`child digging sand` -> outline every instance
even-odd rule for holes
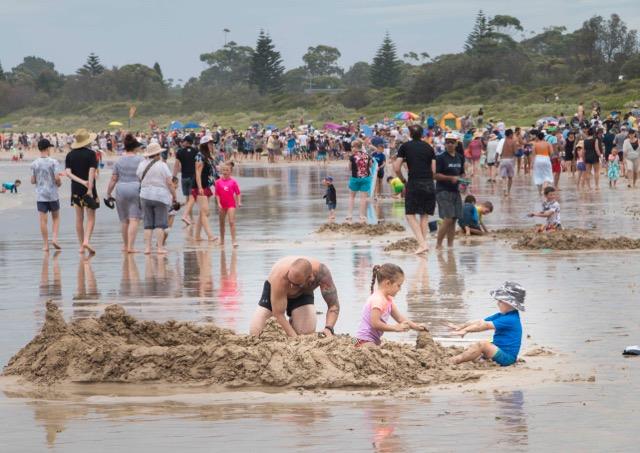
[[[536,231],[540,233],[547,231],[556,231],[562,229],[560,218],[560,205],[557,200],[557,195],[556,190],[552,187],[546,187],[544,190],[544,194],[545,200],[542,204],[542,211],[538,212],[532,212],[527,215],[530,217],[539,217],[546,218],[546,223],[536,227]]]
[[[486,359],[490,359],[502,366],[508,366],[515,363],[521,346],[522,328],[519,311],[525,311],[524,305],[526,293],[525,289],[518,283],[507,281],[499,288],[489,293],[497,302],[499,311],[483,320],[471,321],[461,325],[448,324],[454,334],[463,337],[468,333],[490,330],[495,330],[492,341],[481,341],[474,344],[458,355],[451,359],[452,364],[458,364],[469,361],[473,361],[482,356]]]
[[[480,205],[476,205],[476,198],[472,195],[467,195],[464,200],[463,215],[458,222],[461,229],[466,236],[475,235],[483,235],[489,231],[484,224],[482,216],[490,214],[493,210],[493,205],[490,201],[486,201]]]
[[[225,225],[225,220],[228,216],[233,247],[238,247],[236,236],[236,208],[242,206],[241,193],[237,182],[231,176],[232,167],[231,163],[226,163],[221,170],[222,174],[221,178],[216,181],[215,186],[215,193],[218,204],[219,212],[220,237],[221,245],[224,245]]]
[[[374,266],[371,287],[371,293],[363,309],[360,324],[356,336],[356,347],[380,345],[383,332],[405,332],[411,329],[416,331],[427,330],[425,325],[412,322],[400,313],[394,302],[393,297],[399,292],[404,281],[404,273],[399,266],[389,263]],[[388,324],[389,317],[393,318],[398,324]],[[374,293],[374,288],[376,281],[378,285]]]

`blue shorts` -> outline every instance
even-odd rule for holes
[[[511,365],[516,362],[516,357],[515,357],[510,354],[506,353],[499,348],[495,354],[492,359],[493,361],[497,363],[501,366],[507,366]]]
[[[351,191],[356,192],[369,192],[371,188],[371,177],[358,178],[354,177],[350,177],[348,186]]]
[[[60,207],[59,201],[38,201],[37,204],[37,208],[38,212],[45,214],[49,212],[55,212],[59,211]]]
[[[336,203],[327,203],[327,207],[329,211],[337,209],[336,208]]]

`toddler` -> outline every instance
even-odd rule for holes
[[[614,145],[608,159],[609,165],[607,171],[609,182],[609,188],[617,188],[617,181],[620,175],[620,160],[618,150]]]
[[[404,273],[400,267],[394,264],[388,263],[381,265],[373,266],[373,275],[371,285],[371,293],[363,309],[360,324],[356,336],[356,347],[365,346],[381,345],[381,338],[384,332],[405,332],[409,330],[427,330],[425,325],[412,322],[400,313],[394,302],[393,297],[399,292],[404,281]],[[387,323],[391,317],[398,323],[392,325]],[[374,293],[374,288],[376,281],[378,285]]]
[[[219,211],[220,241],[224,246],[225,224],[225,220],[228,216],[233,248],[238,246],[236,235],[236,208],[242,206],[241,193],[238,184],[231,176],[232,167],[231,163],[226,163],[221,167],[222,175],[215,183],[215,195],[217,200]]]
[[[495,330],[492,341],[481,341],[474,344],[458,355],[452,358],[452,363],[457,364],[478,359],[481,355],[492,360],[502,366],[509,366],[516,362],[521,345],[522,333],[522,325],[518,311],[525,311],[524,305],[526,293],[525,289],[518,283],[507,281],[499,288],[489,293],[496,301],[500,311],[482,320],[471,321],[461,325],[448,323],[454,334],[463,337],[468,333],[490,330]]]
[[[326,176],[323,181],[326,188],[325,195],[322,197],[324,198],[329,212],[328,219],[328,223],[333,223],[336,217],[335,212],[337,204],[337,197],[336,190],[333,184],[333,178],[330,176]]]
[[[389,176],[386,180],[391,187],[392,191],[392,198],[397,199],[401,199],[404,195],[405,185],[399,177],[395,177]]]
[[[538,232],[552,231],[561,230],[562,228],[560,218],[560,206],[557,200],[557,194],[555,188],[551,187],[546,187],[543,192],[545,199],[542,204],[542,211],[529,213],[529,217],[541,217],[546,218],[546,224],[537,227]]]
[[[17,194],[18,192],[18,188],[21,184],[21,180],[17,179],[12,183],[3,183],[0,189],[0,193],[4,193],[8,191],[11,193],[13,193]]]

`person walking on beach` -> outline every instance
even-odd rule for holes
[[[197,202],[199,209],[199,216],[196,222],[194,236],[196,241],[201,241],[201,230],[204,229],[209,241],[213,242],[218,240],[213,233],[209,221],[209,212],[210,214],[209,200],[214,194],[215,187],[213,186],[214,182],[215,169],[208,138],[205,142],[200,144],[200,148],[195,158],[195,174],[196,186],[191,192],[190,203]]]
[[[434,214],[435,206],[435,194],[433,176],[433,168],[436,157],[433,148],[428,144],[422,141],[423,128],[418,125],[413,125],[409,128],[411,140],[401,145],[393,165],[395,174],[402,178],[402,168],[405,164],[408,169],[408,180],[405,187],[405,213],[406,219],[418,243],[418,247],[414,253],[418,254],[428,252],[428,246],[426,240],[428,236],[428,217]],[[444,142],[451,141],[455,149],[456,137],[448,133]],[[416,217],[420,215],[420,222]]]
[[[320,286],[322,296],[328,307],[323,332],[327,337],[335,334],[334,329],[338,319],[340,309],[337,290],[330,271],[326,265],[313,258],[297,256],[287,256],[282,258],[274,264],[268,277],[263,286],[263,292],[250,324],[250,335],[259,336],[266,324],[269,318],[274,317],[277,322],[290,337],[315,333],[316,325],[316,310],[314,306],[314,290]]]
[[[172,175],[167,164],[162,161],[160,155],[163,150],[159,144],[154,143],[149,146],[144,154],[145,160],[139,163],[136,173],[140,181],[140,196],[143,213],[144,225],[145,254],[151,254],[152,235],[155,231],[158,254],[166,254],[168,250],[164,249],[164,241],[165,231],[168,227],[168,216],[169,206],[176,201],[176,193],[172,181]]]
[[[61,248],[58,242],[58,234],[60,221],[59,214],[60,207],[59,200],[58,189],[61,185],[61,181],[60,174],[61,170],[57,161],[49,156],[53,146],[48,139],[41,139],[38,143],[38,148],[40,152],[40,157],[33,161],[31,165],[32,174],[31,179],[31,183],[36,185],[37,203],[37,209],[39,213],[40,227],[43,243],[43,251],[49,251],[48,238],[48,213],[51,213],[52,221],[52,244],[56,250],[60,250]]]
[[[364,151],[362,141],[359,139],[350,144],[353,152],[349,159],[351,175],[348,186],[350,191],[348,206],[348,214],[345,220],[347,224],[352,222],[352,213],[355,202],[356,194],[360,192],[359,215],[359,223],[367,223],[366,210],[367,200],[373,180],[371,173],[371,169],[373,162],[372,158]]]
[[[503,195],[506,197],[510,196],[515,170],[515,156],[518,149],[518,143],[514,137],[514,133],[512,129],[507,129],[505,132],[505,138],[500,157],[499,172],[503,182]]]
[[[446,140],[446,152],[436,157],[436,166],[434,178],[436,181],[436,198],[440,218],[443,219],[442,225],[438,228],[437,239],[437,248],[441,249],[444,238],[447,237],[448,248],[452,249],[454,243],[456,223],[457,219],[462,218],[462,201],[459,190],[459,180],[465,175],[465,160],[464,155],[456,152],[456,142],[452,140]]]
[[[131,134],[127,134],[124,139],[125,152],[114,165],[112,176],[107,189],[107,198],[111,199],[114,188],[117,213],[121,224],[123,243],[123,253],[137,253],[134,246],[139,223],[142,218],[142,212],[140,198],[140,182],[136,173],[143,157],[137,154],[140,150],[142,145]]]
[[[231,177],[231,173],[233,167],[231,162],[222,165],[222,177],[215,182],[215,194],[219,210],[220,243],[224,246],[225,236],[225,222],[228,217],[231,235],[232,245],[234,248],[238,246],[236,235],[236,209],[242,206],[242,201],[240,189],[236,180]]]
[[[71,189],[71,204],[74,208],[76,217],[75,227],[80,247],[79,252],[83,254],[85,250],[91,255],[95,255],[95,249],[91,246],[90,241],[95,225],[96,211],[99,207],[99,201],[95,184],[96,173],[98,164],[96,154],[89,146],[95,140],[96,134],[91,134],[85,129],[79,129],[74,134],[75,138],[71,145],[71,151],[66,155],[65,162],[66,175],[72,180]],[[88,221],[84,225],[85,216]]]
[[[626,169],[629,173],[631,181],[628,185],[629,188],[635,188],[638,176],[640,165],[640,146],[636,131],[632,129],[629,129],[627,138],[623,141],[623,153],[626,164]]]
[[[174,164],[173,173],[174,178],[180,171],[181,177],[181,187],[183,196],[188,199],[187,205],[184,213],[182,219],[187,225],[191,225],[192,210],[195,200],[191,203],[190,196],[192,190],[196,187],[195,180],[195,159],[198,152],[193,146],[193,137],[187,134],[182,141],[182,146],[176,153],[176,159]]]

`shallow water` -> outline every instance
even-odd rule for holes
[[[36,333],[43,321],[45,299],[57,300],[67,318],[99,315],[107,304],[119,302],[133,315],[144,319],[210,321],[245,333],[271,264],[285,254],[313,255],[330,266],[339,291],[342,310],[336,331],[354,334],[369,287],[373,264],[392,260],[404,269],[407,280],[396,300],[400,309],[416,321],[427,323],[436,337],[448,335],[441,321],[458,321],[485,316],[496,310],[487,292],[507,278],[519,281],[527,288],[527,311],[523,316],[526,338],[522,350],[541,344],[559,353],[562,373],[542,372],[544,383],[513,385],[502,393],[469,391],[455,388],[434,391],[415,400],[387,396],[382,401],[278,402],[167,402],[103,400],[98,404],[90,400],[58,401],[23,398],[9,392],[0,395],[0,448],[4,451],[34,451],[47,446],[60,451],[82,451],[123,446],[140,451],[215,448],[220,451],[256,448],[318,451],[345,445],[356,451],[473,450],[499,446],[527,450],[638,451],[634,437],[639,396],[640,360],[621,357],[623,347],[640,342],[640,315],[637,306],[639,252],[515,252],[505,242],[476,240],[457,243],[454,252],[430,253],[427,259],[382,252],[386,239],[355,240],[311,235],[326,216],[321,181],[328,171],[315,167],[284,166],[279,168],[245,167],[238,170],[245,206],[238,212],[239,249],[192,243],[181,225],[176,224],[170,236],[168,257],[121,256],[117,214],[101,206],[94,238],[97,256],[87,261],[77,255],[72,212],[68,205],[68,184],[62,188],[62,253],[42,254],[32,189],[24,183],[18,196],[0,194],[0,360],[3,364]],[[576,195],[565,174],[560,195],[563,225],[595,229],[603,234],[640,237],[640,222],[624,209],[640,205],[637,190],[603,188],[599,193]],[[485,219],[490,228],[531,225],[525,214],[540,202],[529,178],[519,177],[510,200],[502,200],[499,188],[490,188],[481,180],[474,181],[479,200],[491,199],[497,211]],[[338,219],[345,217],[347,172],[341,163],[330,167],[339,196]],[[0,180],[28,179],[28,166],[0,163]],[[403,206],[397,202],[381,201],[378,216],[403,223]],[[318,294],[316,305],[321,329],[326,308]],[[388,339],[413,341],[414,334],[387,334]],[[104,195],[109,172],[103,171],[99,194]],[[572,373],[580,376],[576,382],[568,382]],[[487,338],[480,333],[470,338]]]

